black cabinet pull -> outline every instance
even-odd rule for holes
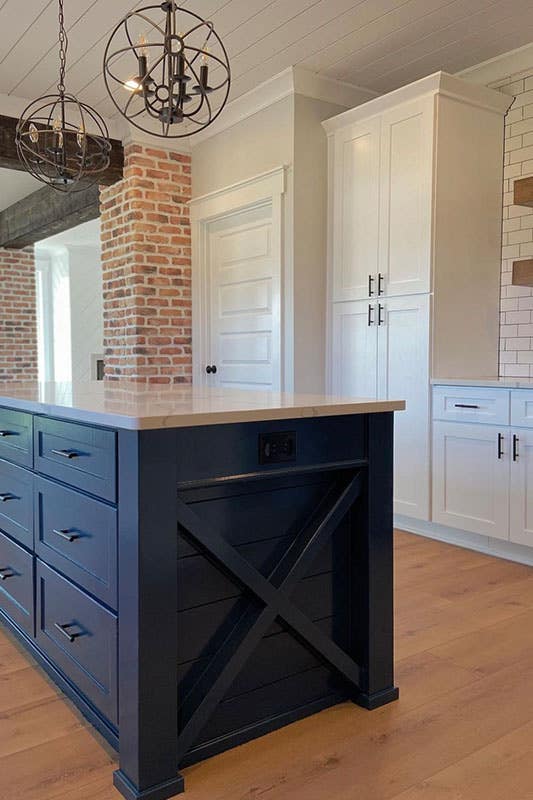
[[[504,454],[503,445],[504,439],[504,435],[500,433],[499,435],[498,433],[498,459],[500,460],[503,458]]]
[[[66,638],[67,638],[72,644],[79,635],[80,634],[73,634],[69,633],[67,629],[72,627],[75,623],[64,624],[54,623],[54,627]]]
[[[384,324],[384,320],[383,316],[384,306],[380,303],[378,306],[378,326],[380,326]]]
[[[368,294],[369,298],[374,296],[373,285],[375,281],[375,279],[372,275],[368,275]]]
[[[0,438],[16,435],[15,433],[10,431],[4,430],[0,430]]]
[[[0,493],[0,502],[5,502],[16,499],[16,497],[10,493]]]
[[[475,410],[480,408],[480,406],[479,405],[467,404],[456,403],[454,408],[469,409]]]
[[[519,460],[519,436],[515,435],[513,435],[513,461],[516,462]]]
[[[78,539],[80,537],[77,535],[72,533],[67,529],[53,529],[53,533],[71,543]]]
[[[15,574],[12,569],[13,568],[7,567],[6,568],[0,569],[0,580],[2,580],[3,581],[15,576]]]
[[[378,275],[378,296],[382,296],[384,293],[384,277],[380,272]]]
[[[51,453],[55,455],[60,456],[67,459],[73,459],[79,457],[79,453],[73,450],[67,450],[51,449]]]
[[[373,325],[374,324],[373,315],[374,308],[372,304],[368,304],[368,325],[369,327]]]
[[[209,374],[215,374],[217,373],[217,369],[216,365],[208,365],[206,368],[206,373]]]

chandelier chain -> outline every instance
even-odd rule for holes
[[[59,82],[57,86],[60,95],[63,95],[65,91],[65,82],[66,60],[68,45],[68,39],[64,23],[64,13],[63,0],[58,0],[59,10],[58,16],[59,24],[59,61],[60,65],[59,74]]]

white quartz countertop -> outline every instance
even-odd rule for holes
[[[54,383],[18,382],[0,383],[0,406],[75,421],[133,430],[199,426],[203,425],[387,412],[405,410],[405,401],[379,401],[368,399],[217,388],[183,386],[152,386],[127,382],[96,381],[84,383]]]
[[[533,378],[500,378],[496,377],[480,378],[464,378],[446,378],[432,379],[432,385],[452,386],[495,387],[511,389],[528,389],[533,388]]]

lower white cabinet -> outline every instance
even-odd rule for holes
[[[435,421],[433,432],[433,522],[500,539],[509,540],[509,508],[510,486],[509,474],[510,464],[509,437],[505,429],[489,425]]]
[[[519,544],[533,546],[533,430],[523,429],[513,429],[511,433],[512,439],[511,447],[512,453],[511,471],[510,535],[510,541]]]
[[[395,513],[423,520],[429,520],[430,480],[429,429],[430,423],[429,398],[429,346],[430,296],[421,294],[402,297],[387,297],[374,302],[363,301],[334,303],[332,312],[331,387],[334,395],[406,400],[406,411],[395,415],[395,473],[394,506]]]
[[[533,390],[510,391],[506,388],[448,387],[436,386],[433,391],[433,410],[436,418],[433,422],[433,498],[432,521],[453,528],[533,547],[533,413]],[[455,415],[478,415],[476,422],[446,421],[450,404]],[[484,403],[499,411],[497,415],[484,413]],[[500,424],[491,424],[498,415]],[[452,402],[445,404],[443,398],[451,398]],[[455,400],[459,405],[455,411]]]

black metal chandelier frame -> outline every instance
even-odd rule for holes
[[[147,6],[129,13],[113,30],[104,55],[104,78],[107,90],[118,111],[136,128],[159,138],[177,139],[186,137],[208,127],[217,119],[227,102],[231,86],[231,71],[227,52],[222,41],[216,32],[213,23],[170,0],[159,5]],[[135,44],[130,25],[134,19],[144,22],[161,35],[161,41],[145,40]],[[129,52],[136,58],[137,77],[129,78],[131,73],[121,77],[116,73],[116,65]],[[213,86],[209,86],[209,62],[223,70],[223,77]],[[184,33],[179,31],[176,17],[178,13],[194,20],[192,27]],[[146,114],[161,125],[161,132],[157,132],[141,123],[139,118]],[[130,97],[123,103],[119,103],[112,89],[118,86],[130,90]],[[208,29],[202,46],[189,45],[188,40],[204,28]],[[163,11],[166,16],[164,28],[148,16],[153,11]],[[128,45],[112,50],[113,43],[122,30]],[[188,123],[195,127],[179,133],[173,133],[173,125]],[[220,49],[220,56],[213,53],[209,44],[216,44]],[[142,108],[136,110],[134,100],[142,97]],[[188,85],[193,78],[196,82],[189,92]],[[155,57],[150,65],[148,59],[153,53]],[[213,100],[218,94],[219,106]]]
[[[16,129],[16,144],[19,157],[28,172],[41,182],[63,192],[82,191],[97,182],[99,174],[109,166],[112,146],[109,140],[109,132],[105,122],[98,112],[66,91],[65,78],[68,39],[64,23],[63,0],[58,0],[59,12],[59,80],[56,94],[44,95],[28,105],[22,114]],[[93,127],[97,133],[92,132]]]

